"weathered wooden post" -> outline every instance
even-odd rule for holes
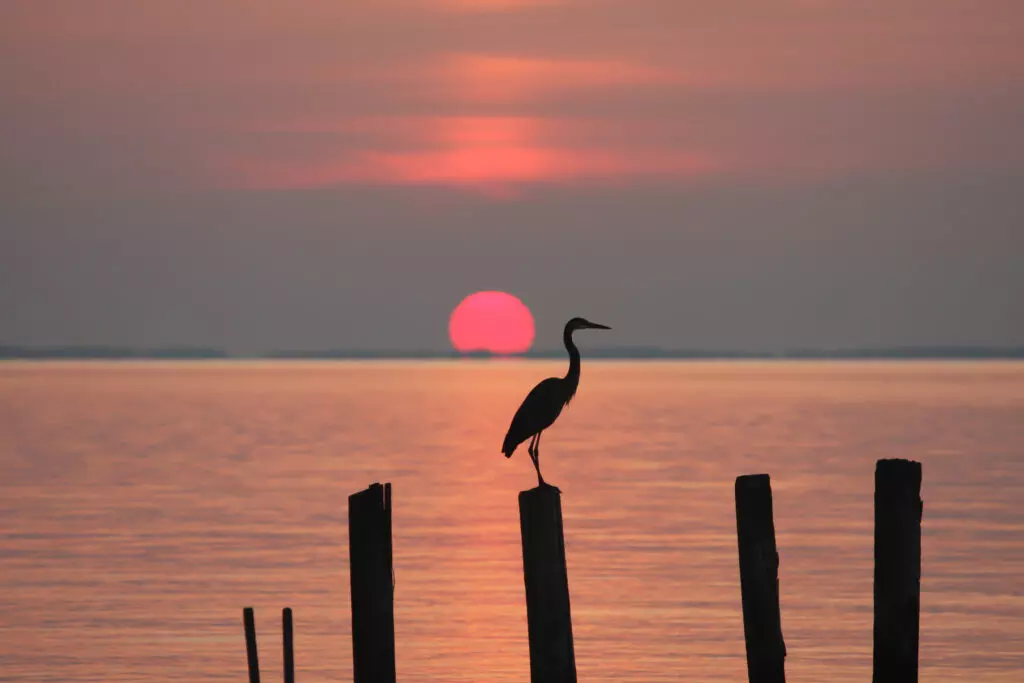
[[[785,679],[784,664],[786,653],[781,627],[778,575],[779,559],[776,546],[769,474],[738,476],[735,483],[736,512],[743,620],[749,683],[783,683]]]
[[[292,609],[285,607],[282,612],[283,654],[284,683],[294,683],[295,678],[294,661],[293,632]]]
[[[368,489],[349,496],[349,533],[354,683],[395,683],[396,675],[394,629],[394,595],[392,554],[391,485],[374,483]]]
[[[531,683],[576,683],[576,675],[560,495],[558,488],[547,486],[539,487],[519,493],[519,500],[530,653]]]
[[[874,590],[874,620],[873,683],[916,683],[918,679],[919,625],[921,560],[921,525],[923,506],[921,498],[922,469],[920,463],[902,459],[884,459],[877,461],[875,475]]]
[[[243,610],[243,619],[245,634],[249,679],[250,683],[260,683],[260,678],[257,647],[254,619],[254,612],[252,607],[245,607]]]

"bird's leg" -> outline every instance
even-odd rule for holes
[[[539,458],[538,450],[540,434],[538,433],[532,437],[528,448],[528,452],[537,472],[539,481],[542,486],[544,484],[543,479],[540,474],[538,458]]]
[[[541,431],[537,433],[534,445],[533,461],[537,472],[539,482],[539,486],[545,486],[547,485],[541,474],[539,466],[539,444],[541,435]]]

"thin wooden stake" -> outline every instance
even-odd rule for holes
[[[779,559],[776,546],[770,480],[767,474],[739,476],[735,481],[735,493],[743,620],[749,683],[785,683],[784,663],[786,652],[781,627],[778,575]]]
[[[295,679],[293,641],[293,629],[292,612],[291,608],[285,607],[282,612],[283,652],[284,683],[294,683]]]
[[[923,506],[920,496],[922,477],[921,463],[900,459],[877,461],[875,475],[875,515],[874,622],[873,683],[917,683],[918,675],[921,551],[921,525]]]
[[[558,489],[550,486],[543,486],[519,493],[519,501],[527,609],[531,673],[531,683],[577,683],[574,651],[560,496]]]
[[[252,607],[246,607],[243,611],[243,620],[245,633],[249,679],[250,683],[260,683],[260,678],[257,647],[254,617],[254,612]]]
[[[349,533],[354,683],[395,683],[396,677],[394,632],[394,606],[391,522],[391,485],[374,483],[368,489],[349,496]]]

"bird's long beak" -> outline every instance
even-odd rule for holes
[[[587,327],[591,329],[597,329],[610,330],[611,328],[607,326],[591,322],[587,324]]]

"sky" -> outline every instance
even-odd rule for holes
[[[448,316],[463,297],[476,290],[504,290],[519,296],[536,316],[538,348],[557,347],[563,322],[576,315],[613,326],[600,345],[653,345],[671,348],[767,349],[946,344],[1023,345],[1024,329],[1024,4],[1019,0],[499,0],[179,0],[3,0],[0,11],[0,344],[208,345],[246,352],[283,348],[446,349]]]

